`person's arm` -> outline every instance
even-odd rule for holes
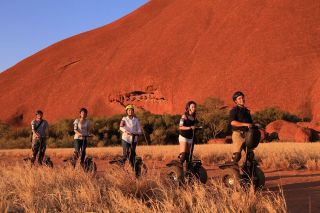
[[[182,115],[182,116],[179,123],[179,129],[182,130],[188,130],[196,128],[195,127],[195,126],[188,127],[184,126],[184,122],[187,118],[186,115]]]
[[[138,130],[136,134],[139,135],[143,134],[142,133],[142,129],[139,121],[137,118],[137,128]]]
[[[120,123],[120,131],[124,133],[126,133],[130,135],[131,135],[131,133],[128,129],[126,125],[126,123],[124,119],[122,119]]]
[[[46,138],[49,138],[49,126],[47,121],[46,123],[46,127],[45,134]]]
[[[244,123],[233,120],[232,122],[231,120],[231,125],[237,127],[246,127],[251,128],[252,126],[252,124],[250,123]]]
[[[89,119],[88,119],[87,123],[88,122],[87,126],[87,130],[88,136],[92,136],[91,132],[92,132],[93,129],[91,123]]]
[[[78,122],[80,121],[76,120],[75,120],[73,124],[74,124],[74,132],[80,136],[82,136],[82,134],[78,127]]]
[[[237,127],[247,127],[249,128],[253,125],[249,123],[245,123],[237,121],[237,113],[235,108],[230,111],[229,118],[231,122],[230,122],[232,126]]]
[[[40,137],[39,133],[35,131],[35,122],[34,119],[31,123],[32,132],[35,136],[36,134],[37,139],[38,138]]]

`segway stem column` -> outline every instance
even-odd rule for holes
[[[197,128],[193,129],[192,134],[192,140],[191,147],[189,155],[189,163],[188,161],[187,169],[191,169],[192,165],[192,161],[194,148],[195,140],[195,134],[197,129],[202,129],[202,127],[195,127]]]

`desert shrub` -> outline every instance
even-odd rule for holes
[[[295,115],[288,112],[283,111],[278,108],[274,107],[270,107],[272,108],[265,108],[261,110],[254,113],[253,116],[252,116],[255,123],[258,123],[264,127],[270,123],[276,120],[285,120],[291,122],[298,122],[302,120],[302,119]]]
[[[207,141],[212,138],[215,138],[220,135],[224,135],[223,136],[227,133],[228,129],[228,112],[225,106],[224,107],[224,102],[218,99],[214,98],[207,98],[204,103],[199,105],[197,110],[198,114],[198,118],[204,128],[202,133],[202,137],[204,141]]]
[[[53,124],[49,124],[49,136],[54,138],[57,139],[61,139],[66,136],[68,135],[70,136],[74,135],[73,126],[73,120],[69,119],[63,119],[65,120],[57,121],[59,122]]]
[[[30,138],[32,133],[31,130],[32,129],[26,128],[18,128],[14,130],[9,133],[9,137],[10,136],[15,139],[20,138]]]
[[[181,115],[154,114],[139,108],[136,113],[142,127],[144,134],[138,138],[138,143],[142,145],[159,144],[178,144],[178,140],[179,130],[178,126]],[[224,102],[216,98],[206,98],[204,104],[198,104],[197,115],[198,119],[203,127],[202,131],[197,132],[197,143],[206,143],[209,139],[214,138],[224,137],[230,133],[228,115],[228,111],[224,104]],[[92,133],[96,136],[89,140],[89,147],[100,146],[112,146],[121,144],[121,133],[119,130],[119,125],[124,114],[120,114],[107,117],[95,117],[91,118]],[[29,140],[31,132],[30,127],[18,128],[10,128],[7,124],[0,123],[0,148],[26,148],[30,148]],[[49,132],[48,147],[73,147],[73,123],[74,119],[64,119],[49,125]],[[282,119],[293,122],[301,121],[301,119],[295,115],[282,111],[277,108],[266,108],[253,114],[254,121],[261,124],[265,127],[269,123],[278,119]]]
[[[0,122],[0,137],[2,137],[8,134],[10,130],[10,129],[9,125],[8,125],[4,123]]]

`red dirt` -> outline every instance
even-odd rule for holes
[[[28,124],[37,108],[44,109],[46,118],[50,121],[76,116],[80,107],[84,106],[88,107],[90,114],[98,116],[123,112],[122,104],[132,103],[156,113],[180,113],[186,101],[192,99],[201,102],[208,96],[219,97],[231,106],[230,97],[235,90],[243,90],[247,95],[248,106],[254,111],[264,107],[277,106],[285,110],[305,116],[313,116],[314,120],[320,121],[320,26],[320,1],[308,0],[259,1],[255,0],[236,1],[210,0],[153,0],[137,10],[115,22],[97,29],[66,39],[40,51],[0,74],[0,119],[13,124]]]

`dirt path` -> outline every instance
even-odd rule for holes
[[[289,212],[295,213],[308,212],[320,212],[320,170],[314,171],[301,170],[285,171],[272,171],[264,170],[266,178],[266,190],[277,192],[282,188],[286,199]],[[218,178],[221,173],[217,166],[209,165],[203,165],[207,170],[209,178]],[[9,165],[13,165],[18,162],[21,162],[21,158],[13,157],[5,157],[1,156],[0,159],[1,164]],[[165,170],[165,163],[160,161],[147,161],[148,168],[154,169],[158,169]],[[98,169],[98,173],[103,173],[108,169],[109,165],[107,160],[96,160],[97,165]],[[57,167],[62,165],[62,159],[55,159],[53,164]]]

